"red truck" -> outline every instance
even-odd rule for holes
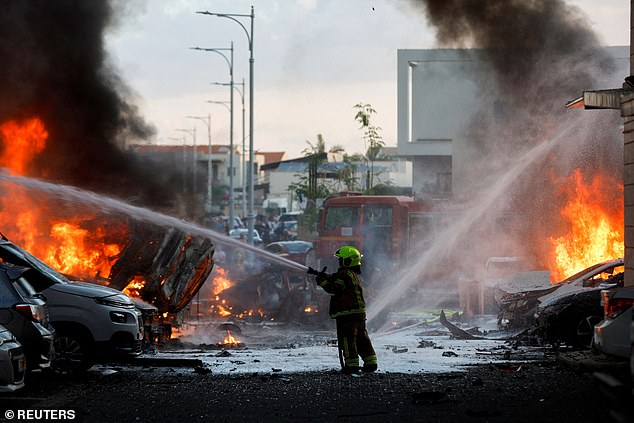
[[[326,199],[321,210],[318,225],[318,239],[313,242],[314,249],[308,260],[309,265],[316,268],[327,266],[333,272],[337,266],[333,253],[343,245],[351,245],[357,247],[364,255],[365,268],[385,269],[412,259],[418,254],[409,247],[415,246],[418,251],[424,243],[423,238],[442,227],[442,220],[451,214],[443,203],[429,202],[425,203],[416,201],[412,197],[402,196],[372,196],[349,193],[344,193]]]

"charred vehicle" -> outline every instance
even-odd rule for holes
[[[175,313],[182,310],[191,300],[206,280],[213,267],[214,244],[208,238],[198,237],[172,228],[168,229],[158,226],[135,223],[131,229],[129,238],[117,261],[111,268],[109,278],[102,282],[113,288],[121,290],[131,296],[152,304],[157,307],[159,314],[168,313]]]
[[[530,324],[535,325],[537,334],[546,342],[556,344],[564,342],[568,345],[579,347],[590,347],[594,326],[601,321],[603,313],[601,302],[601,290],[622,285],[624,268],[623,259],[617,259],[596,264],[552,286],[541,287],[512,293],[502,291],[497,293],[496,298],[499,308],[498,321],[502,327],[515,327]]]

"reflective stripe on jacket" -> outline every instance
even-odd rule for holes
[[[352,314],[366,313],[366,307],[363,295],[361,281],[359,275],[347,268],[340,267],[337,272],[331,275],[317,277],[317,283],[328,293],[332,295],[330,301],[330,317],[334,319],[341,316]]]

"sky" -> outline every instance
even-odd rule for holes
[[[254,6],[254,149],[258,151],[286,151],[286,159],[296,157],[322,133],[327,147],[342,145],[348,153],[363,152],[363,133],[355,119],[354,104],[370,103],[376,111],[372,124],[380,127],[386,146],[396,146],[397,123],[397,49],[425,49],[437,47],[433,29],[427,23],[423,13],[412,0],[156,0],[126,2],[118,0],[117,4],[126,10],[105,38],[110,59],[134,94],[142,116],[157,129],[149,143],[166,144],[192,143],[192,136],[178,129],[197,130],[197,144],[208,144],[207,128],[203,122],[186,116],[211,116],[211,139],[214,144],[229,144],[229,112],[227,107],[206,101],[229,101],[229,88],[211,83],[229,83],[229,65],[218,53],[190,50],[194,47],[225,49],[234,46],[234,82],[246,81],[246,125],[248,135],[249,50],[245,30],[229,19],[194,13],[198,11],[245,14]],[[584,11],[603,45],[629,45],[629,0],[569,0],[568,3]],[[234,93],[234,142],[240,147],[242,142],[241,94]],[[249,17],[240,20],[249,29]]]

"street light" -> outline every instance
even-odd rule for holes
[[[230,143],[230,163],[229,167],[230,183],[230,191],[231,189],[230,198],[230,216],[231,227],[233,227],[235,214],[234,207],[235,209],[234,192],[233,175],[234,171],[233,166],[233,161],[234,151],[233,143]],[[220,101],[208,100],[205,102],[212,104],[218,104],[224,106],[231,114],[232,108],[231,110],[230,102],[224,101]]]
[[[229,68],[230,80],[230,138],[230,169],[229,180],[230,184],[229,213],[229,217],[232,227],[235,220],[234,201],[234,180],[233,176],[234,162],[233,124],[233,47],[233,42],[232,40],[230,48],[210,48],[192,47],[191,50],[196,50],[210,52],[218,54],[224,58]],[[230,51],[230,57],[228,58],[222,51]]]
[[[196,129],[195,127],[191,129],[178,128],[177,131],[186,133],[192,136],[193,142],[192,166],[192,173],[193,177],[192,186],[193,195],[195,196],[197,191],[196,176],[196,163],[197,159],[196,146]]]
[[[241,182],[242,200],[241,204],[242,206],[242,216],[245,217],[247,216],[246,206],[247,204],[246,197],[246,157],[245,134],[245,96],[244,98],[245,82],[243,77],[242,83],[234,83],[233,88],[240,94],[242,107],[242,159]],[[232,85],[229,83],[212,82],[212,85],[227,86]],[[242,90],[238,89],[238,86],[242,86]]]
[[[216,13],[205,11],[199,11],[195,13],[199,14],[210,15],[229,19],[239,24],[244,31],[247,37],[250,54],[249,63],[249,89],[250,87],[249,98],[250,120],[249,125],[250,129],[249,146],[250,178],[249,191],[249,204],[248,227],[248,243],[253,245],[254,213],[254,151],[253,147],[254,139],[254,100],[253,96],[254,88],[254,59],[253,55],[254,39],[254,9],[251,5],[251,14],[228,14]],[[237,18],[250,18],[250,33],[247,29]]]
[[[213,180],[212,171],[212,152],[211,129],[211,113],[207,116],[186,116],[187,118],[199,120],[206,124],[208,131],[208,147],[207,170],[207,198],[205,210],[207,213],[211,214],[212,210],[212,184]]]

